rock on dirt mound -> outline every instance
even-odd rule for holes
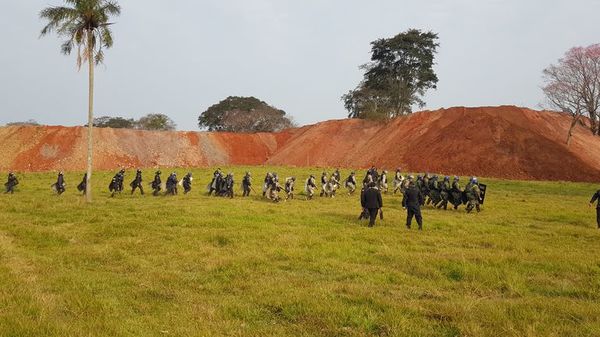
[[[535,111],[511,106],[468,108],[461,107],[421,112],[384,123],[359,120],[346,120],[330,121],[277,133],[242,134],[195,132],[154,132],[130,130],[95,129],[95,168],[100,169],[115,169],[119,167],[184,167],[223,165],[278,165],[364,168],[373,165],[393,170],[397,167],[412,171],[520,179],[586,181],[600,181],[600,138],[592,136],[584,126],[577,126],[571,145],[567,148],[565,140],[570,121],[570,117],[560,113]],[[4,154],[0,160],[0,169],[4,171],[84,170],[86,145],[85,127],[0,127],[0,133]]]

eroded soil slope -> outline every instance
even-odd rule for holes
[[[462,107],[422,112],[383,123],[358,120],[344,120],[330,121],[277,133],[242,134],[195,132],[156,132],[109,129],[95,129],[94,153],[95,157],[94,166],[98,169],[115,169],[121,167],[187,167],[225,165],[273,165],[351,167],[361,168],[373,165],[391,170],[400,167],[404,170],[518,179],[586,181],[600,181],[600,138],[592,136],[584,126],[577,126],[571,146],[566,147],[565,140],[570,121],[570,117],[558,113],[537,111],[509,106],[496,107],[466,108]],[[0,140],[3,152],[0,162],[0,171],[84,170],[86,161],[86,129],[82,127],[42,127],[0,127]]]

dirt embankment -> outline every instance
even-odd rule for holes
[[[115,169],[121,167],[201,167],[219,165],[260,165],[264,164],[297,166],[366,167],[373,165],[391,170],[400,167],[404,170],[518,179],[586,181],[593,182],[600,180],[600,138],[592,136],[583,125],[576,128],[572,144],[567,148],[565,141],[570,121],[569,116],[551,112],[542,112],[509,106],[496,107],[466,108],[462,107],[422,112],[383,123],[358,120],[344,120],[330,121],[277,133],[242,134],[195,132],[156,132],[108,129],[95,129],[94,166],[98,169]],[[7,171],[84,170],[86,161],[86,129],[82,127],[45,127],[0,127],[0,139],[4,152],[0,162],[0,170]]]

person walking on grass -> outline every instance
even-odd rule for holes
[[[407,211],[407,215],[406,228],[411,229],[412,222],[413,216],[416,220],[418,225],[418,229],[422,231],[423,221],[420,208],[424,201],[423,195],[414,182],[411,181],[407,189],[404,194],[403,205],[405,205]]]
[[[369,227],[373,227],[378,213],[383,206],[381,191],[376,187],[376,182],[371,182],[368,186],[364,192],[361,197],[361,203],[362,207],[368,211],[369,217]]]
[[[596,213],[597,217],[596,217],[598,229],[600,229],[600,190],[597,190],[590,201],[589,206],[591,208],[596,201]]]

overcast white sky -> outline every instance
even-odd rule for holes
[[[346,114],[339,97],[356,86],[362,75],[358,67],[369,60],[370,42],[378,38],[389,37],[412,27],[439,33],[441,47],[437,57],[438,89],[426,94],[427,108],[512,104],[536,108],[543,99],[540,89],[542,69],[562,56],[569,47],[600,43],[599,13],[600,0],[430,0],[426,1],[290,0],[121,0],[122,14],[114,26],[115,46],[107,52],[105,63],[97,69],[95,114],[137,118],[148,113],[165,113],[173,118],[181,130],[197,130],[197,117],[205,109],[229,95],[255,96],[289,113],[301,125],[329,119],[345,118]],[[54,36],[38,39],[43,23],[38,17],[39,10],[49,5],[62,5],[62,0],[4,0],[0,15],[0,123],[33,119],[45,124],[78,125],[85,123],[87,110],[87,73],[76,71],[74,55],[68,57],[60,54],[60,40]]]

